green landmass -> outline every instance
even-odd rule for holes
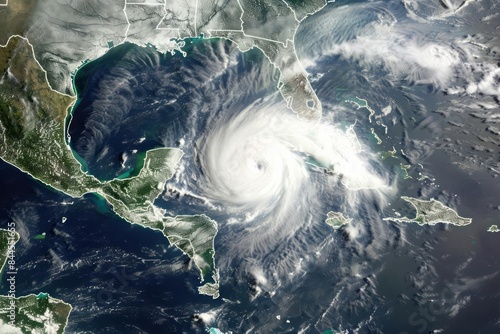
[[[352,220],[351,218],[346,217],[342,214],[343,213],[331,211],[327,213],[327,218],[325,221],[326,224],[330,225],[333,229],[337,229],[344,225],[348,224],[353,221]]]
[[[416,212],[415,218],[409,218],[405,217],[397,218],[383,218],[387,220],[399,222],[407,222],[416,223],[420,225],[434,225],[438,223],[443,223],[452,224],[458,226],[464,226],[470,224],[473,220],[470,218],[465,218],[458,215],[456,211],[446,206],[442,203],[434,199],[428,200],[422,200],[404,196],[400,198],[411,204],[415,208]]]
[[[45,74],[33,57],[33,51],[27,40],[17,37],[12,37],[6,46],[0,49],[0,76],[2,80],[0,87],[0,157],[5,161],[30,174],[40,181],[73,197],[79,197],[88,192],[96,191],[100,186],[99,180],[81,171],[81,166],[75,159],[66,143],[64,131],[64,122],[68,107],[74,102],[73,98],[52,91],[47,83]]]
[[[214,237],[217,233],[217,223],[204,215],[197,215],[195,216],[178,216],[174,218],[165,217],[163,233],[168,238],[169,242],[179,248],[190,257],[201,272],[202,278],[211,274],[212,282],[207,283],[198,289],[199,293],[212,296],[215,300],[219,295],[219,276],[218,271],[215,266]]]
[[[390,151],[383,151],[381,154],[382,161],[383,160],[390,158],[396,158],[397,160],[396,154],[396,150],[393,146],[393,149]]]
[[[413,178],[409,175],[408,171],[411,167],[411,165],[406,165],[402,163],[400,163],[400,167],[403,173],[404,177],[404,179],[406,179]]]
[[[72,309],[71,305],[66,303],[61,300],[53,298],[46,294],[38,294],[38,296],[33,294],[12,299],[8,296],[0,296],[0,321],[4,323],[0,327],[1,330],[17,329],[24,334],[60,334],[64,333],[67,323],[69,315]],[[11,321],[9,317],[11,308],[11,303],[15,300],[15,320]],[[16,333],[19,331],[8,331],[11,333]]]
[[[138,156],[139,162],[128,178],[119,178],[108,181],[101,181],[83,171],[82,167],[67,144],[65,134],[65,122],[69,107],[75,102],[74,98],[59,93],[51,89],[48,84],[46,74],[35,60],[32,47],[26,39],[14,35],[5,47],[0,48],[0,158],[47,185],[72,197],[80,197],[88,193],[92,193],[112,204],[113,211],[128,222],[162,231],[172,244],[191,257],[199,270],[202,282],[207,275],[212,277],[214,286],[218,287],[218,276],[214,259],[214,239],[217,232],[217,223],[205,216],[164,217],[164,211],[152,204],[162,192],[166,181],[172,177],[175,167],[184,153],[177,148],[157,148]],[[218,291],[207,287],[203,291],[215,290],[213,296],[218,295]]]
[[[34,236],[33,239],[38,240],[44,240],[46,238],[46,234],[45,232],[41,234],[39,234]]]
[[[487,231],[490,232],[500,232],[500,230],[497,225],[491,225],[488,229]]]
[[[137,175],[123,179],[115,179],[109,182],[104,183],[102,187],[99,191],[105,198],[111,197],[122,202],[125,207],[130,211],[143,211],[152,206],[154,201],[161,193],[164,185],[167,180],[171,178],[174,172],[174,168],[177,164],[182,156],[182,151],[175,149],[168,149],[163,148],[147,151],[144,161],[144,164]]]

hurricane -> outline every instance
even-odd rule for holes
[[[222,276],[244,285],[251,280],[255,295],[260,291],[276,291],[290,285],[304,268],[313,264],[321,249],[332,246],[332,228],[325,223],[329,212],[341,213],[351,222],[342,231],[354,247],[366,253],[366,245],[370,245],[369,256],[375,257],[385,242],[381,236],[392,232],[380,215],[397,192],[399,176],[382,161],[380,153],[370,140],[366,114],[350,117],[352,106],[325,103],[321,119],[304,119],[294,112],[279,93],[277,72],[257,49],[243,54],[235,45],[223,40],[209,40],[191,44],[187,57],[159,55],[153,50],[125,46],[119,62],[105,71],[101,83],[109,89],[99,89],[90,105],[80,104],[79,108],[90,111],[76,114],[70,132],[79,153],[89,161],[89,168],[94,175],[107,176],[120,173],[134,167],[136,152],[147,146],[161,142],[163,146],[180,148],[184,154],[158,203],[170,214],[198,214],[202,212],[217,221],[218,228],[216,261]],[[115,99],[119,101],[121,122],[116,122],[107,112]],[[340,263],[348,262],[351,256],[347,251],[337,255]],[[133,99],[123,99],[118,91],[134,95]],[[100,126],[87,129],[84,124],[96,124]],[[121,79],[113,79],[118,72]]]
[[[380,208],[385,207],[389,196],[396,191],[396,184],[393,176],[381,165],[379,157],[357,138],[354,124],[346,124],[342,127],[334,121],[333,113],[327,114],[319,121],[303,120],[289,109],[278,94],[272,94],[255,101],[238,112],[221,112],[209,117],[194,143],[194,154],[182,161],[175,181],[166,186],[203,202],[204,208],[218,211],[222,218],[218,220],[221,229],[233,231],[234,238],[225,244],[227,256],[221,256],[219,262],[223,271],[236,265],[240,266],[238,276],[251,275],[269,289],[285,283],[303,259],[304,253],[311,252],[312,240],[320,247],[325,229],[326,214],[331,210],[341,212],[350,218],[359,219],[358,208],[369,199],[378,203]],[[353,236],[358,234],[359,224],[353,224]]]

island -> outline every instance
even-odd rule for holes
[[[127,178],[102,181],[83,171],[80,162],[76,159],[67,142],[65,126],[70,109],[75,102],[75,98],[52,90],[47,81],[47,74],[35,59],[33,47],[25,37],[12,36],[6,45],[0,48],[0,75],[2,82],[0,93],[0,158],[48,186],[69,196],[77,198],[89,193],[105,199],[111,206],[114,212],[128,222],[162,232],[171,243],[192,259],[199,271],[202,283],[207,277],[212,281],[199,288],[200,292],[218,298],[219,275],[215,263],[214,239],[217,233],[217,223],[204,215],[167,217],[164,210],[154,205],[154,201],[162,194],[165,184],[173,175],[176,167],[184,152],[176,148],[157,148],[138,155],[138,162]]]
[[[487,232],[500,232],[500,230],[497,225],[492,225],[488,228]]]
[[[471,223],[472,219],[459,216],[456,211],[446,206],[442,203],[434,199],[428,200],[415,199],[410,197],[403,196],[400,198],[411,204],[416,209],[416,215],[414,218],[400,217],[394,217],[384,218],[384,220],[389,221],[411,223],[416,223],[421,226],[426,225],[435,225],[439,223],[451,224],[458,226],[465,226]]]
[[[345,217],[342,213],[331,211],[327,213],[327,218],[324,222],[329,225],[334,229],[338,229],[342,226],[343,226],[352,222],[352,218]]]
[[[32,294],[20,297],[16,297],[15,292],[15,279],[17,270],[15,264],[15,254],[14,250],[15,244],[19,239],[19,234],[13,229],[0,229],[0,267],[4,269],[5,263],[9,264],[5,272],[7,281],[11,284],[8,295],[4,295],[0,296],[0,333],[43,334],[60,334],[64,333],[72,307],[68,304],[58,299],[50,297],[47,293]]]
[[[63,334],[65,330],[72,307],[61,300],[51,297],[45,293],[41,293],[37,295],[32,294],[12,299],[7,296],[0,296],[0,320],[2,323],[0,327],[3,333],[42,334],[52,333],[55,334]],[[11,321],[9,317],[12,303],[15,305],[15,320]]]

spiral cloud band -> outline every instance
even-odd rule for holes
[[[206,178],[204,186],[207,196],[230,205],[265,213],[273,210],[278,203],[285,207],[292,206],[299,196],[299,192],[310,186],[308,181],[309,177],[308,166],[316,166],[332,172],[338,176],[342,176],[342,183],[351,190],[383,188],[387,186],[385,181],[373,171],[366,157],[366,151],[362,157],[363,148],[357,139],[351,127],[344,131],[331,124],[312,122],[300,119],[282,105],[266,101],[254,104],[236,115],[223,116],[215,121],[199,142],[199,152],[202,169]]]
[[[385,199],[392,190],[392,185],[378,164],[376,157],[359,142],[352,126],[342,129],[330,121],[312,122],[298,118],[278,97],[272,96],[263,100],[259,100],[243,110],[235,113],[229,111],[219,113],[208,120],[195,145],[196,172],[189,170],[190,163],[185,161],[178,176],[177,185],[183,192],[192,194],[228,217],[226,221],[218,221],[222,228],[231,226],[238,241],[225,244],[233,255],[230,261],[238,258],[247,260],[247,271],[280,277],[290,272],[297,264],[303,251],[300,245],[305,244],[304,239],[314,236],[305,230],[324,225],[325,214],[334,207],[341,208],[344,213],[351,217],[355,217],[359,204],[369,196],[376,196],[377,200]],[[218,263],[224,268],[224,256]],[[334,203],[334,198],[341,198],[341,203]],[[281,246],[285,254],[275,250]],[[196,182],[191,181],[195,174]]]

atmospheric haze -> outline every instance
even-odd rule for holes
[[[335,8],[326,9],[303,23],[297,37],[301,42],[298,47],[298,52],[307,69],[317,66],[317,62],[328,57],[337,56],[350,61],[359,62],[364,69],[376,70],[383,69],[395,83],[402,79],[411,84],[430,85],[453,94],[476,94],[480,93],[497,97],[500,96],[500,91],[496,83],[500,73],[494,61],[488,54],[492,49],[479,40],[485,37],[480,35],[470,35],[466,29],[460,29],[450,32],[448,22],[434,22],[430,24],[426,21],[413,21],[406,18],[407,13],[389,9],[387,4],[380,2],[351,4]],[[418,1],[406,1],[407,7],[417,6]],[[323,31],[330,31],[326,35]]]

